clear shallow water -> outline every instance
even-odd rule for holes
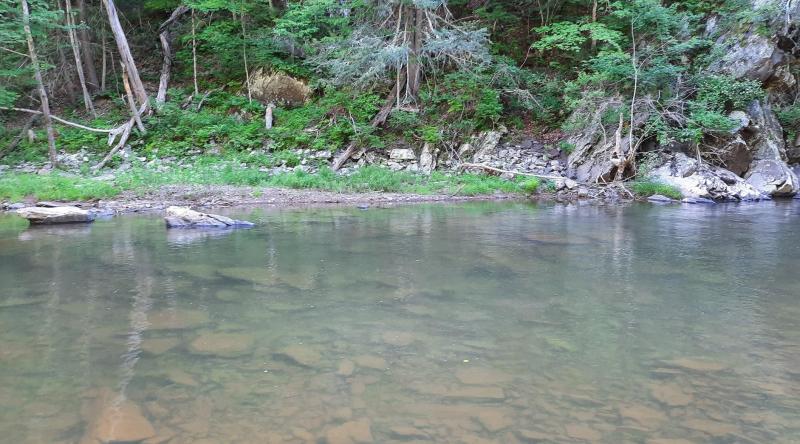
[[[246,210],[232,214],[260,223],[256,229],[223,233],[165,230],[158,216],[126,216],[88,226],[30,229],[10,218],[0,218],[0,443],[96,442],[109,439],[175,443],[350,442],[431,441],[449,443],[514,442],[695,443],[800,443],[800,206],[788,202],[752,205],[591,207],[478,203],[374,209]]]

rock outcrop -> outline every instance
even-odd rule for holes
[[[767,196],[739,176],[725,169],[704,163],[699,166],[697,160],[689,157],[682,153],[677,153],[672,156],[662,165],[651,172],[650,177],[654,180],[677,187],[686,198],[699,198],[712,199],[718,201],[749,201],[762,199]]]
[[[94,221],[94,214],[88,211],[72,206],[38,207],[26,207],[15,210],[15,213],[29,220],[31,224],[51,224],[74,223],[88,223]]]
[[[185,207],[180,207],[172,206],[167,208],[166,212],[165,221],[168,228],[248,228],[255,225],[251,222],[240,220],[235,220],[224,216],[199,212]]]

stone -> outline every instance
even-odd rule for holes
[[[743,179],[729,171],[722,168],[712,166],[705,163],[699,166],[696,159],[689,157],[682,153],[675,153],[660,166],[652,170],[649,179],[679,188],[685,198],[698,198],[727,201],[747,201],[763,199],[764,195]]]
[[[793,171],[782,160],[755,160],[746,175],[746,182],[754,188],[764,194],[774,196],[794,196],[800,188],[800,181]]]
[[[569,424],[565,426],[566,435],[571,438],[579,440],[590,441],[598,441],[602,438],[602,434],[598,431],[587,426],[580,424]]]
[[[167,309],[152,313],[148,317],[148,330],[173,330],[194,329],[209,323],[208,313],[200,310],[182,309]]]
[[[492,386],[470,386],[472,387],[458,388],[449,390],[444,393],[445,398],[478,400],[493,400],[497,401],[505,399],[505,393],[501,388]]]
[[[682,203],[695,204],[715,204],[717,203],[713,200],[705,198],[697,197],[687,197],[682,199],[681,200]]]
[[[652,439],[648,439],[645,444],[694,444],[693,442],[688,440],[682,439],[660,438],[656,438]]]
[[[622,406],[619,409],[619,413],[622,418],[631,420],[643,427],[650,429],[654,429],[661,425],[668,417],[662,412],[640,404],[631,404]]]
[[[426,142],[423,146],[420,154],[419,163],[419,170],[425,174],[430,175],[436,167],[436,159],[437,161],[435,149],[431,144]]]
[[[739,428],[732,424],[717,421],[693,418],[687,420],[683,423],[684,427],[702,432],[718,438],[739,433]]]
[[[122,443],[139,442],[155,436],[156,432],[149,420],[143,416],[141,408],[133,402],[117,396],[108,389],[103,389],[89,409],[88,425],[82,443]]]
[[[389,158],[396,161],[405,161],[416,160],[416,156],[412,149],[402,148],[396,148],[391,150]]]
[[[360,367],[368,368],[378,370],[384,370],[388,368],[387,363],[385,359],[379,356],[371,355],[362,355],[354,358],[355,363]]]
[[[72,206],[60,206],[58,207],[26,207],[15,210],[15,213],[26,219],[32,224],[52,224],[75,223],[89,223],[94,221],[94,216],[88,211]]]
[[[564,180],[564,187],[565,185],[566,189],[571,190],[575,189],[578,185],[578,184],[575,180],[569,179],[568,178]]]
[[[395,331],[388,331],[383,333],[382,340],[386,343],[393,346],[402,347],[407,346],[414,342],[415,338],[413,334],[409,332]]]
[[[497,409],[484,409],[478,413],[476,417],[477,421],[481,424],[483,428],[492,433],[505,429],[513,425],[513,421],[504,411]]]
[[[182,370],[176,368],[168,369],[166,376],[169,381],[176,384],[183,385],[191,387],[195,387],[199,386],[199,382],[190,374]]]
[[[455,374],[456,377],[461,383],[469,385],[495,385],[505,383],[512,380],[512,376],[509,374],[495,369],[483,367],[462,367],[457,370]]]
[[[646,199],[650,202],[657,203],[671,203],[675,202],[675,200],[666,196],[658,194],[655,194],[650,196]]]
[[[306,367],[315,367],[319,365],[321,360],[321,354],[313,348],[302,344],[294,344],[296,345],[291,345],[276,353],[276,357],[281,358],[299,366]]]
[[[415,427],[411,426],[392,426],[389,430],[391,437],[395,439],[402,440],[429,440],[430,436],[421,430]]]
[[[544,433],[531,430],[524,429],[516,430],[516,435],[519,440],[526,443],[534,443],[547,442],[552,440],[552,435]]]
[[[229,358],[241,356],[250,353],[256,339],[252,335],[240,333],[206,333],[198,337],[190,343],[189,349],[192,353],[220,357]]]
[[[371,431],[370,421],[367,419],[361,419],[350,421],[335,427],[330,428],[325,435],[326,444],[348,444],[371,443],[374,441]]]
[[[355,364],[350,360],[344,359],[339,365],[337,372],[338,375],[347,377],[352,375],[355,369]]]
[[[677,407],[689,405],[693,400],[693,396],[689,393],[684,392],[682,388],[678,384],[670,382],[651,384],[651,395],[658,401],[670,407]]]
[[[682,357],[680,358],[663,361],[663,363],[669,366],[678,368],[689,371],[700,372],[716,372],[728,369],[727,366],[718,362],[708,360],[703,358]]]
[[[212,214],[198,212],[185,207],[169,206],[166,211],[165,221],[168,228],[245,228],[255,226],[252,222],[236,220],[223,216]]]
[[[141,347],[142,351],[151,355],[160,355],[174,348],[180,344],[180,338],[168,337],[170,338],[148,338],[143,341]]]

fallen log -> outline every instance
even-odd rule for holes
[[[536,174],[517,171],[505,170],[497,168],[482,164],[462,163],[459,168],[460,169],[474,168],[481,169],[498,173],[503,174],[509,174],[525,176],[553,180],[566,180],[566,177],[558,176]]]

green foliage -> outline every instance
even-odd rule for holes
[[[78,177],[66,176],[55,173],[46,175],[28,174],[11,174],[0,175],[0,199],[17,201],[30,197],[40,200],[69,201],[74,201],[94,199],[104,199],[112,197],[119,193],[119,189],[106,182]]]
[[[491,78],[485,73],[477,73],[465,71],[457,71],[445,75],[439,83],[431,88],[425,88],[420,94],[422,101],[427,103],[426,116],[439,125],[448,123],[467,134],[472,130],[490,128],[500,120],[503,109],[503,105],[500,99],[500,93],[492,87]]]
[[[520,183],[520,188],[523,192],[528,194],[532,194],[538,191],[540,184],[539,179],[535,178],[530,178]]]
[[[630,183],[630,187],[637,196],[646,197],[658,194],[674,199],[681,199],[683,196],[679,189],[673,186],[653,181],[643,180]]]
[[[612,29],[601,23],[556,22],[550,25],[542,26],[533,30],[540,35],[540,39],[532,44],[531,48],[542,51],[549,50],[555,50],[570,53],[577,53],[584,49],[588,41],[593,40],[601,44],[606,44],[618,51],[623,40],[623,34],[619,31]]]

